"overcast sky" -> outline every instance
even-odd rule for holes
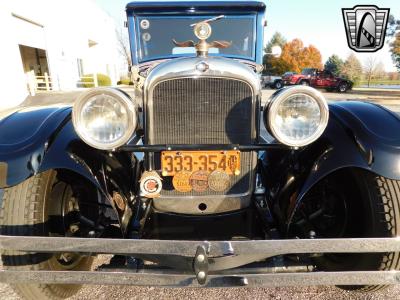
[[[307,45],[312,44],[318,48],[321,52],[323,57],[323,63],[331,54],[337,54],[344,59],[352,52],[356,54],[363,63],[368,56],[375,55],[378,60],[383,62],[387,71],[395,71],[391,58],[388,45],[379,51],[374,53],[362,54],[354,52],[348,47],[344,27],[341,8],[350,8],[356,5],[365,4],[374,4],[381,8],[390,8],[390,12],[397,18],[400,18],[400,0],[373,0],[364,2],[361,0],[296,0],[266,0],[268,25],[265,31],[265,42],[277,31],[281,32],[288,40],[295,38],[300,38]],[[130,1],[124,0],[93,0],[111,16],[115,19],[117,26],[122,26],[125,16],[125,6]]]

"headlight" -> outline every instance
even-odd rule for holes
[[[81,94],[78,98],[73,107],[72,116],[73,124],[77,133],[82,140],[89,145],[95,148],[105,150],[111,150],[126,144],[133,134],[137,126],[138,121],[137,110],[131,98],[126,94],[120,90],[108,88],[95,88]]]
[[[286,145],[294,147],[299,147],[307,145],[313,142],[321,136],[327,125],[329,116],[329,111],[326,100],[320,92],[312,88],[304,86],[296,86],[283,89],[275,93],[270,100],[264,112],[264,119],[267,130],[280,142]]]

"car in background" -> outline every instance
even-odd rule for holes
[[[266,76],[261,76],[261,86],[264,88],[271,87],[269,88],[279,89],[283,87],[283,84],[282,77],[280,76],[264,75]]]
[[[353,82],[344,78],[334,75],[331,71],[325,70],[321,71],[315,68],[306,68],[302,70],[301,74],[287,74],[282,77],[283,83],[285,86],[290,85],[300,85],[311,86],[315,88],[322,88],[328,91],[337,91],[343,93],[351,90],[353,86]]]

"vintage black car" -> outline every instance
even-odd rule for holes
[[[207,1],[174,2],[136,1],[126,5],[136,86],[135,94],[112,88],[95,88],[82,93],[67,104],[20,107],[0,120],[0,187],[4,189],[0,219],[3,268],[0,272],[0,281],[10,283],[18,293],[28,299],[57,299],[72,296],[84,284],[125,284],[129,285],[222,287],[239,286],[338,285],[345,289],[371,291],[399,282],[400,240],[400,121],[398,116],[381,106],[364,102],[339,102],[328,105],[321,93],[306,85],[280,89],[266,102],[262,102],[259,69],[263,51],[264,1]],[[110,261],[91,270],[93,259],[97,254],[114,254]]]

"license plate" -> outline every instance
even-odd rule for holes
[[[162,176],[173,176],[178,172],[183,171],[196,172],[194,171],[204,170],[211,172],[216,170],[223,171],[230,175],[240,175],[240,151],[232,150],[227,151],[163,151],[161,154],[161,160]]]

